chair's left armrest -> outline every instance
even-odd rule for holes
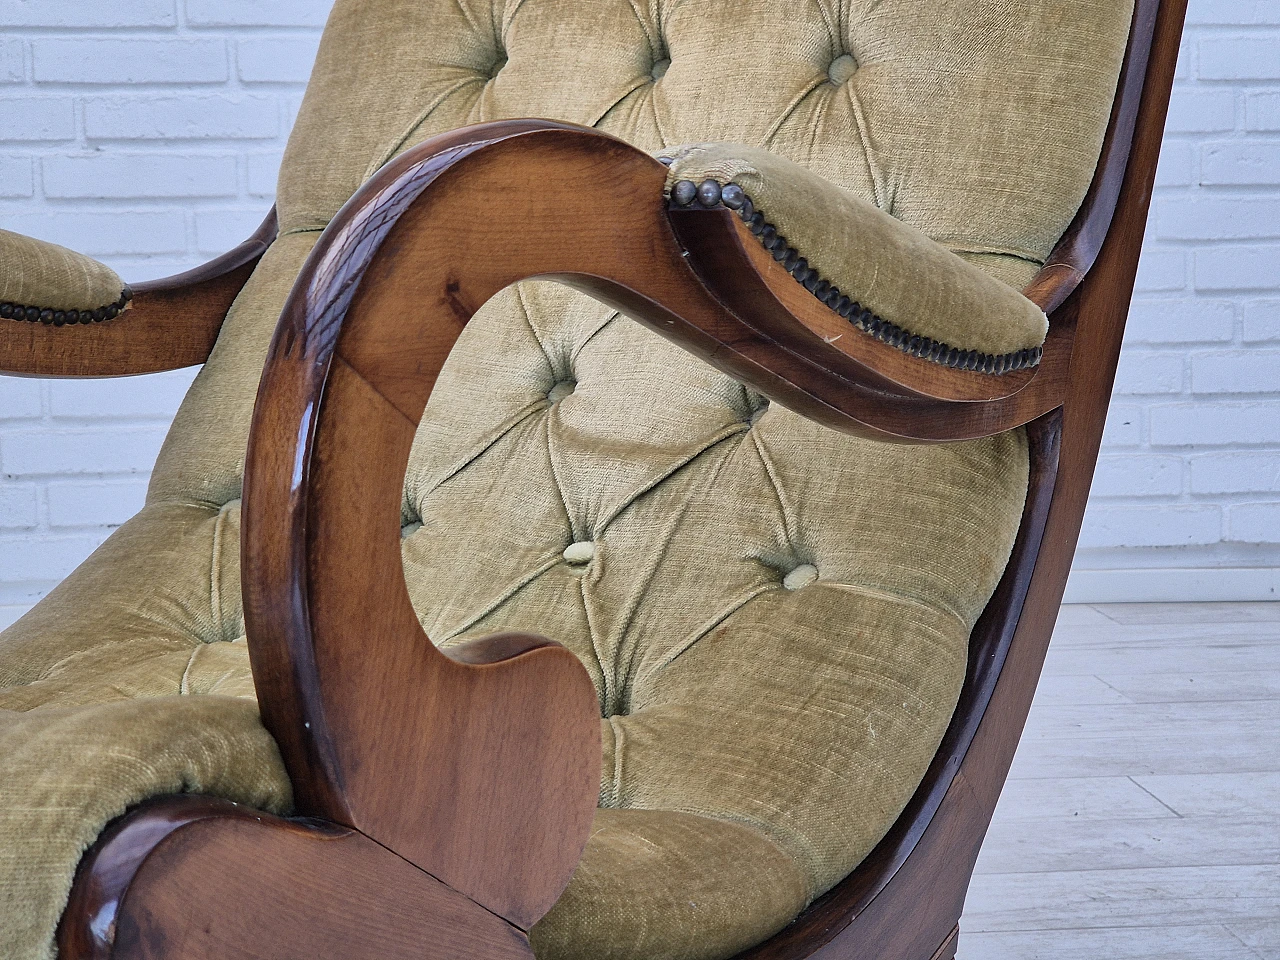
[[[72,250],[14,233],[0,230],[0,374],[46,377],[114,377],[164,371],[203,363],[211,350],[229,308],[276,234],[276,217],[273,209],[253,236],[229,252],[196,269],[168,278],[127,287],[109,267]]]

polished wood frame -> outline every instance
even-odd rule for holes
[[[1026,293],[1052,315],[1041,365],[1001,377],[941,368],[857,335],[829,339],[839,319],[792,280],[728,209],[667,208],[661,163],[597,131],[537,119],[487,124],[436,137],[392,161],[354,196],[320,237],[285,306],[262,378],[246,466],[242,549],[245,616],[263,720],[277,740],[294,786],[298,817],[285,821],[205,798],[169,797],[143,805],[110,827],[84,859],[58,935],[64,960],[87,958],[502,957],[529,956],[525,933],[562,893],[584,847],[597,797],[599,710],[587,673],[565,649],[536,635],[499,634],[444,653],[427,640],[410,605],[399,553],[399,503],[411,440],[442,363],[468,319],[495,292],[525,277],[552,277],[591,293],[767,395],[834,428],[893,442],[945,442],[1027,426],[1032,464],[1030,492],[1011,562],[972,636],[969,668],[957,713],[923,782],[897,822],[863,864],[780,933],[740,956],[760,960],[808,957],[943,960],[955,955],[959,918],[971,872],[1025,721],[1065,585],[1096,460],[1148,209],[1187,0],[1139,0],[1104,151],[1083,208]],[[0,370],[39,375],[110,375],[198,363],[209,351],[227,307],[275,231],[271,219],[247,245],[189,281],[139,291],[131,311],[100,327],[6,329],[0,339]],[[222,896],[198,905],[182,892],[212,882]],[[161,331],[186,324],[172,342]]]

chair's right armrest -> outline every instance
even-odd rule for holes
[[[6,231],[0,231],[0,374],[46,377],[112,377],[157,372],[204,363],[213,345],[228,310],[276,233],[276,217],[273,209],[253,236],[229,252],[196,269],[160,280],[127,287],[110,267],[63,247]]]

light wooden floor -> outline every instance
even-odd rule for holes
[[[1280,606],[1276,604],[1157,604],[1064,607],[1025,734],[975,873],[961,924],[960,960],[1280,960]]]

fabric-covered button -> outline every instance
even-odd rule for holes
[[[573,393],[576,387],[576,382],[572,380],[563,380],[555,383],[547,395],[548,400],[552,403],[556,403],[565,397]]]
[[[811,584],[817,580],[819,575],[816,567],[811,564],[800,564],[787,573],[783,580],[783,586],[790,591],[798,590]]]
[[[570,544],[563,552],[563,560],[572,565],[582,565],[588,563],[595,557],[595,544],[590,541],[580,541]]]
[[[837,85],[842,85],[851,79],[858,69],[858,64],[852,55],[845,53],[834,59],[828,69],[828,75],[831,82]]]
[[[661,79],[666,73],[670,66],[671,60],[665,58],[654,61],[651,70],[651,76],[654,81]]]

